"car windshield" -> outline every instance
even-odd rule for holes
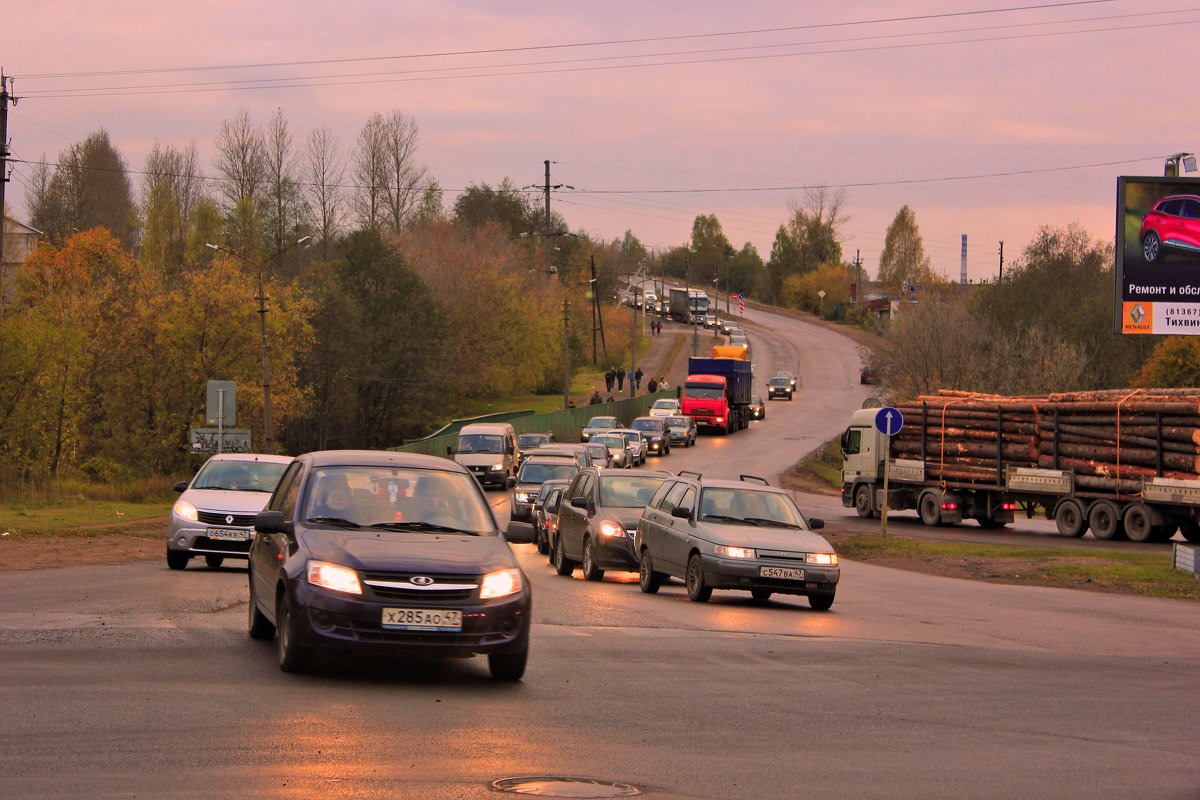
[[[687,429],[689,426],[689,420],[682,417],[671,417],[666,419],[667,425],[672,428],[676,428]]]
[[[536,499],[538,504],[544,504],[545,499],[549,496],[550,493],[556,489],[566,487],[567,481],[549,480],[542,484]]]
[[[598,417],[590,420],[585,426],[586,428],[593,429],[610,429],[618,426],[619,422],[615,418],[607,417]]]
[[[678,408],[678,403],[674,400],[657,400],[652,406],[652,408],[659,409],[674,409]]]
[[[535,448],[547,443],[550,439],[549,434],[522,434],[517,436],[517,446],[523,448]]]
[[[790,380],[786,378],[772,378],[769,385],[776,386],[790,386]]]
[[[700,519],[762,526],[796,528],[802,528],[801,518],[794,505],[787,496],[779,493],[737,488],[711,487],[702,490],[700,505]]]
[[[661,431],[661,423],[656,420],[648,420],[638,419],[631,424],[633,429],[645,431]]]
[[[560,463],[540,462],[527,461],[521,468],[517,478],[517,483],[540,483],[552,479],[561,479],[573,477],[578,471],[578,467],[574,462],[564,460]]]
[[[606,448],[613,449],[623,449],[626,444],[625,440],[619,436],[606,435],[604,436],[594,437],[591,441],[603,444]]]
[[[599,483],[599,501],[602,506],[612,508],[644,508],[666,477],[640,477],[610,474],[601,476]]]
[[[238,461],[215,459],[210,459],[201,469],[190,487],[194,489],[225,490],[259,492],[273,492],[288,464],[253,461]]]
[[[724,389],[720,384],[706,383],[687,383],[684,392],[686,398],[693,399],[700,399],[704,400],[713,399],[722,399],[724,396]]]
[[[468,434],[458,437],[457,452],[462,453],[493,453],[498,454],[503,452],[503,436],[491,434]]]
[[[374,527],[399,530],[434,531],[451,531],[482,535],[497,534],[494,518],[474,478],[468,474],[425,469],[370,466],[332,466],[314,469],[308,481],[304,518],[307,522],[347,528]]]

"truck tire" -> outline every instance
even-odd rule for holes
[[[1111,540],[1124,538],[1124,534],[1120,511],[1115,503],[1107,500],[1101,500],[1094,503],[1088,511],[1088,521],[1094,537],[1101,540]]]
[[[854,499],[855,509],[860,519],[869,519],[877,516],[872,501],[872,491],[870,486],[866,484],[861,484],[855,488]]]
[[[941,504],[937,495],[935,492],[925,492],[919,499],[918,508],[921,521],[927,526],[933,527],[941,525]]]
[[[1155,512],[1143,503],[1133,503],[1126,509],[1124,517],[1124,527],[1125,533],[1129,540],[1136,542],[1159,541],[1164,524],[1154,522],[1158,516]]]
[[[1059,534],[1066,537],[1075,538],[1081,537],[1088,529],[1087,517],[1080,503],[1074,500],[1064,500],[1055,511],[1055,520]]]

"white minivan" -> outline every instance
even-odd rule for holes
[[[483,486],[493,485],[504,488],[509,476],[516,476],[519,459],[519,452],[516,446],[516,436],[513,426],[508,423],[472,423],[464,426],[460,431],[455,445],[447,448],[447,454],[470,471]]]

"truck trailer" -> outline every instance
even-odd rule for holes
[[[718,428],[722,433],[732,433],[747,427],[750,420],[750,410],[752,387],[752,367],[748,361],[732,358],[713,358],[691,357],[688,362],[688,374],[685,380],[681,401],[681,414],[692,417],[698,427]]]
[[[864,518],[878,517],[883,507],[885,458],[887,466],[887,509],[916,510],[924,525],[954,524],[971,517],[984,527],[999,527],[1013,521],[1018,508],[1031,517],[1040,513],[1055,521],[1060,535],[1079,538],[1090,529],[1095,538],[1166,542],[1178,530],[1189,542],[1200,542],[1200,389],[1150,389],[1085,392],[1013,397],[947,391],[897,405],[904,418],[902,430],[889,438],[874,427],[878,408],[856,410],[842,437],[842,502]]]
[[[674,321],[694,324],[702,320],[709,313],[709,298],[705,292],[698,290],[691,290],[684,288],[672,287],[670,291],[669,300],[669,314]]]

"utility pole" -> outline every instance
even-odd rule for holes
[[[592,300],[593,322],[593,364],[597,364],[597,351],[596,334],[598,329],[601,345],[607,355],[607,348],[604,331],[601,307],[597,289],[598,283],[594,255],[590,259],[591,274],[590,291]]]
[[[999,271],[998,282],[1002,281],[1003,273],[1004,258],[1003,251],[1004,247],[1004,243],[1001,239],[999,242]]]
[[[856,249],[856,256],[854,261],[855,271],[855,302],[862,302],[864,294],[863,287],[862,263],[859,249]]]
[[[8,105],[11,98],[13,106],[17,104],[17,98],[9,94],[9,84],[13,79],[6,76],[0,70],[0,279],[3,279],[4,263],[4,243],[5,194],[6,186],[9,180],[8,159],[10,154],[7,130]],[[0,283],[0,293],[4,292],[4,286]]]
[[[545,183],[541,185],[532,185],[521,187],[525,189],[534,188],[544,190],[544,214],[542,235],[544,240],[544,269],[548,281],[552,275],[551,250],[551,236],[572,235],[574,234],[555,233],[551,231],[551,221],[550,198],[551,190],[563,188],[574,189],[573,186],[562,184],[555,185],[550,183],[550,160],[544,160],[545,172]]]

